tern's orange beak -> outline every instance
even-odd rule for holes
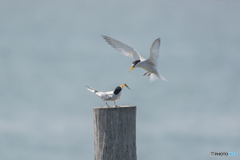
[[[126,85],[128,84],[124,84],[120,87],[123,88],[125,85],[130,91],[131,89]]]
[[[129,72],[130,72],[136,67],[133,66],[131,67]]]

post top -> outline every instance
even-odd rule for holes
[[[136,108],[136,106],[128,105],[120,105],[117,107],[113,106],[107,107],[108,106],[96,107],[92,108],[95,109],[111,109],[124,108],[132,108],[130,107],[135,108]]]

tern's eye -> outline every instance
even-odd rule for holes
[[[139,60],[134,61],[132,64],[134,66],[141,61]]]

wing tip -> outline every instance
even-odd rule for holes
[[[109,39],[113,39],[112,38],[104,35],[101,35],[103,38],[104,39],[109,43]]]
[[[159,38],[157,38],[154,42],[153,44],[158,43],[160,44],[161,43],[161,39]]]

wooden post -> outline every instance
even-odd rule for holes
[[[99,107],[93,108],[94,116],[94,136],[95,156],[95,160],[137,160],[136,149],[136,106],[121,106],[117,107]]]

